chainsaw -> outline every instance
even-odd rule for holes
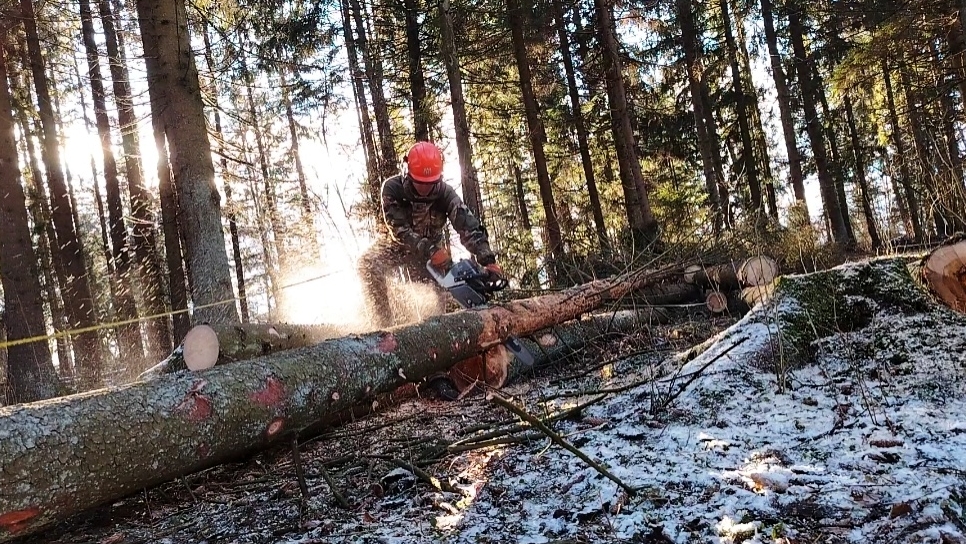
[[[444,275],[428,261],[426,265],[426,269],[439,285],[447,290],[463,308],[467,309],[482,306],[488,302],[492,294],[507,287],[509,282],[503,278],[495,278],[476,262],[468,259],[462,259],[451,266]],[[528,367],[534,365],[534,356],[516,337],[510,336],[503,344],[522,363]]]

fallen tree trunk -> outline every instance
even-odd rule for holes
[[[467,394],[477,386],[499,388],[516,378],[532,372],[536,368],[558,361],[570,354],[577,352],[593,341],[599,341],[629,334],[656,325],[686,320],[694,315],[685,308],[645,308],[640,310],[627,310],[591,316],[537,332],[529,338],[520,338],[521,342],[533,354],[536,361],[532,367],[524,364],[513,356],[502,344],[494,347],[483,354],[458,363],[450,370],[449,375],[462,395]]]
[[[680,273],[678,266],[650,272],[638,271],[539,297],[433,317],[419,324],[336,339],[200,372],[171,374],[152,380],[34,403],[0,408],[0,542],[34,531],[82,510],[266,446],[380,393],[445,369],[505,341],[511,335],[523,336],[577,317],[634,290]]]
[[[763,255],[708,266],[698,265],[688,267],[684,273],[684,282],[723,292],[736,291],[743,287],[764,285],[772,283],[779,275],[779,268],[777,263],[773,258]]]
[[[188,362],[194,360],[202,361],[209,365],[190,369],[197,370],[231,362],[248,359],[290,349],[315,345],[325,340],[345,335],[349,332],[338,326],[328,324],[312,325],[238,323],[231,325],[200,325],[191,329],[182,343],[165,359],[142,373],[138,379],[148,379],[189,368]],[[213,342],[216,347],[215,360],[210,361],[210,350]]]

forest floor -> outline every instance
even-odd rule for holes
[[[906,316],[880,306],[872,322],[860,330],[835,334],[815,342],[813,363],[793,370],[761,359],[754,336],[769,333],[753,323],[725,318],[664,326],[588,350],[571,360],[543,370],[498,392],[540,418],[551,418],[554,430],[636,492],[629,493],[570,452],[556,445],[482,393],[449,403],[425,398],[414,399],[301,442],[298,456],[309,496],[304,499],[290,446],[280,446],[247,459],[209,469],[85,513],[20,543],[287,543],[559,543],[607,542],[666,543],[714,542],[778,543],[915,542],[966,544],[966,320],[949,320],[948,309]],[[753,340],[716,344],[674,377],[651,378],[653,368],[676,352],[709,337],[735,338],[738,333]],[[332,489],[341,493],[349,508],[340,507]]]

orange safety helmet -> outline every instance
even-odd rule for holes
[[[409,176],[415,181],[425,183],[435,183],[441,179],[443,166],[442,154],[438,147],[433,143],[426,141],[420,141],[411,147],[406,156],[406,160],[408,167]]]

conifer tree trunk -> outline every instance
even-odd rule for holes
[[[404,12],[409,74],[410,92],[414,126],[415,141],[428,141],[430,137],[430,118],[428,110],[427,91],[422,64],[422,48],[420,36],[420,26],[418,18],[421,8],[418,0],[402,0]]]
[[[647,187],[644,181],[638,156],[625,92],[619,47],[611,11],[611,4],[606,0],[595,0],[595,6],[606,75],[606,80],[610,102],[611,127],[622,178],[626,176],[628,189],[633,186],[633,199],[628,199],[628,205],[635,204],[639,208],[628,215],[632,220],[630,226],[635,246],[642,249],[659,240],[659,229],[650,207]]]
[[[307,184],[307,180],[301,155],[299,138],[296,121],[290,95],[289,86],[286,76],[286,70],[294,71],[294,67],[288,66],[279,70],[279,74],[282,97],[291,141],[290,153],[295,167],[299,192],[303,225],[308,231],[313,232],[312,205]],[[314,243],[314,235],[310,240]]]
[[[31,218],[35,227],[40,230],[37,237],[40,262],[46,291],[46,299],[50,307],[51,320],[55,333],[63,333],[67,328],[67,320],[62,300],[57,290],[66,291],[66,284],[58,283],[67,277],[61,268],[54,277],[52,271],[63,265],[53,254],[51,248],[56,245],[56,238],[41,170],[34,144],[33,134],[25,112],[28,107],[32,107],[33,101],[28,84],[13,73],[8,73],[11,87],[21,98],[16,98],[21,107],[16,107],[21,133],[26,136],[23,141],[31,176],[27,188]],[[60,373],[66,378],[74,377],[74,358],[69,338],[64,335],[58,335],[55,341]],[[24,50],[24,64],[25,70],[30,65]]]
[[[351,8],[351,15],[355,24],[356,34],[356,45],[362,53],[365,68],[365,72],[373,104],[373,111],[379,136],[379,148],[380,152],[379,171],[382,178],[387,178],[397,173],[398,169],[388,106],[383,89],[383,66],[378,50],[374,52],[368,39],[359,0],[348,0]]]
[[[844,105],[846,112],[849,129],[855,167],[856,180],[859,185],[862,206],[873,251],[877,251],[882,247],[882,243],[875,220],[872,204],[872,197],[866,173],[867,166],[863,149],[856,122],[850,94],[846,93],[844,97]]]
[[[343,20],[343,35],[346,47],[350,72],[352,76],[352,87],[358,118],[360,134],[367,168],[368,180],[366,187],[366,192],[373,217],[378,217],[381,210],[381,192],[382,178],[379,168],[379,157],[377,152],[373,135],[368,102],[363,81],[364,75],[358,64],[358,52],[360,48],[358,42],[354,39],[350,20],[348,0],[340,0]]]
[[[699,86],[700,93],[703,106],[704,120],[712,154],[712,167],[718,182],[717,187],[720,210],[724,226],[729,229],[734,227],[734,211],[731,203],[730,188],[724,173],[724,169],[721,154],[722,146],[719,136],[718,125],[715,115],[715,105],[710,95],[706,71],[702,76]]]
[[[691,0],[675,0],[676,13],[681,30],[684,55],[698,143],[702,159],[703,170],[708,198],[708,205],[713,232],[717,235],[721,232],[723,219],[722,210],[722,200],[719,194],[719,188],[723,183],[723,179],[719,177],[715,167],[715,155],[721,156],[717,146],[713,146],[706,122],[705,104],[702,97],[701,86],[704,68],[701,62],[701,51],[698,39],[697,28]]]
[[[15,124],[9,87],[5,53],[9,39],[7,23],[0,23],[0,193],[3,197],[0,201],[0,280],[3,292],[5,318],[3,324],[7,341],[46,336],[47,332],[44,316],[43,299],[36,259],[29,228],[25,195],[21,183],[21,176],[14,133]],[[58,394],[59,385],[47,341],[36,341],[30,343],[8,346],[6,350],[7,402],[13,404],[52,398]]]
[[[939,184],[936,156],[926,131],[922,105],[919,102],[919,97],[912,87],[911,79],[906,66],[901,66],[899,71],[901,84],[903,88],[909,120],[912,131],[920,169],[921,181],[926,189],[926,193],[933,204],[931,211],[936,235],[942,237],[951,234],[952,222],[942,201],[941,194],[942,189]]]
[[[525,39],[524,22],[528,17],[522,8],[519,0],[507,0],[507,17],[511,32],[512,45],[518,71],[520,88],[527,122],[529,139],[537,173],[540,195],[545,217],[546,253],[550,261],[557,262],[562,256],[563,242],[555,205],[553,192],[544,150],[546,136],[533,89],[531,73]],[[550,270],[556,268],[551,265]]]
[[[166,280],[171,311],[173,341],[179,344],[192,325],[188,311],[188,292],[186,288],[187,279],[183,264],[185,260],[182,251],[182,241],[178,220],[179,212],[178,197],[170,169],[166,139],[160,114],[155,109],[155,97],[151,97],[153,132],[158,155],[159,198],[161,206],[162,217],[161,222],[164,241],[167,276]]]
[[[112,249],[111,258],[115,275],[112,280],[117,286],[111,291],[117,320],[130,321],[138,317],[132,282],[132,264],[128,244],[128,233],[124,221],[123,203],[121,198],[119,178],[112,142],[110,123],[107,113],[106,96],[99,60],[100,55],[97,48],[89,0],[79,0],[79,4],[83,41],[85,48],[94,110],[95,124],[100,141],[103,160],[108,223]],[[120,350],[138,363],[144,360],[144,351],[139,324],[135,322],[117,327],[117,338]]]
[[[455,137],[461,173],[461,181],[463,200],[470,210],[482,221],[484,220],[482,205],[482,198],[476,169],[474,164],[471,137],[462,84],[462,75],[452,20],[450,0],[439,0],[439,6],[441,25],[441,43],[442,55],[446,68],[451,97]]]
[[[180,202],[178,219],[182,222],[187,240],[187,259],[190,265],[192,297],[194,304],[193,318],[199,322],[222,324],[238,321],[221,223],[220,196],[215,186],[213,166],[197,72],[191,48],[184,3],[180,0],[136,0],[149,85],[155,87],[168,143],[174,180]]]
[[[187,309],[188,303],[187,277],[184,266],[187,260],[182,251],[182,236],[178,218],[180,214],[177,191],[171,171],[163,115],[165,100],[162,89],[158,85],[152,86],[148,86],[154,142],[158,159],[156,166],[159,183],[159,197],[161,208],[161,223],[165,253],[165,262],[167,271],[166,284],[168,288],[168,297],[172,314],[171,319],[174,344],[179,344],[192,325]],[[151,64],[155,72],[159,71],[156,40],[150,35],[142,35],[146,65]]]
[[[566,76],[572,116],[574,124],[582,166],[587,187],[591,210],[598,241],[602,248],[607,248],[609,245],[600,198],[590,153],[588,132],[585,125],[567,28],[567,21],[560,0],[551,0],[549,4],[556,22],[560,50]]]
[[[751,201],[751,214],[757,218],[764,217],[765,213],[764,201],[749,121],[751,117],[750,107],[738,59],[738,50],[732,26],[728,0],[719,0],[719,5],[725,37],[725,41],[732,77],[732,87],[736,96],[736,111],[740,137],[743,151],[741,157],[749,190]]]
[[[895,96],[889,67],[884,59],[881,66],[886,94],[891,132],[890,137],[895,148],[900,171],[899,181],[908,211],[909,221],[906,227],[907,236],[910,232],[914,235],[915,242],[924,240],[924,231],[921,218],[917,193],[913,186],[913,180],[908,165],[909,156],[907,155],[902,133],[895,101]]]
[[[59,140],[47,80],[32,0],[20,0],[21,14],[25,25],[30,64],[37,96],[38,106],[43,132],[42,156],[45,167],[52,205],[52,220],[58,243],[52,245],[55,250],[55,259],[61,260],[61,265],[55,268],[65,274],[61,282],[66,288],[62,293],[69,328],[88,328],[96,324],[96,310],[89,283],[87,267],[74,222],[72,205],[60,161]],[[86,386],[98,385],[100,381],[102,353],[97,332],[86,332],[75,335],[73,340],[81,382]]]
[[[854,241],[855,237],[850,217],[848,197],[845,188],[845,177],[844,164],[839,149],[837,135],[835,128],[835,114],[831,109],[828,102],[824,83],[817,67],[813,64],[813,76],[816,83],[816,90],[822,110],[822,117],[825,122],[824,127],[830,153],[830,169],[835,185],[839,208],[844,222],[849,239]]]
[[[515,194],[522,224],[524,230],[529,233],[532,229],[532,225],[528,206],[525,197],[524,180],[519,166],[515,161],[511,161],[511,167],[514,180]]]
[[[122,142],[131,211],[132,229],[131,244],[135,261],[138,288],[147,315],[159,315],[165,312],[163,286],[163,274],[157,247],[157,236],[152,197],[144,182],[137,117],[135,113],[130,84],[130,79],[122,36],[116,23],[118,14],[112,11],[110,0],[99,0],[98,4],[109,62]],[[155,318],[146,322],[150,360],[157,360],[169,353],[173,347],[170,332],[165,318]]]
[[[794,6],[789,14],[789,30],[794,51],[795,63],[801,89],[803,109],[805,113],[807,133],[812,147],[819,179],[820,191],[826,215],[830,225],[831,235],[833,242],[849,247],[855,242],[850,236],[840,207],[835,182],[830,165],[816,103],[819,92],[816,88],[816,83],[812,76],[811,61],[805,49],[800,7]]]
[[[760,172],[764,186],[767,212],[772,218],[777,219],[779,215],[774,177],[770,162],[769,149],[759,107],[761,100],[754,83],[743,18],[739,18],[735,26],[741,72],[745,85],[744,89],[750,117],[749,120]]]
[[[218,142],[218,152],[220,156],[225,198],[225,217],[228,223],[234,268],[236,280],[240,315],[242,324],[250,322],[245,273],[242,258],[237,218],[231,181],[227,175],[228,167],[227,154],[224,143],[225,141],[221,121],[218,90],[217,82],[212,78],[209,91],[211,95],[210,99],[215,105],[213,113],[215,134]],[[205,58],[208,70],[212,74],[216,74],[210,38],[206,26],[202,32],[205,48]]]
[[[943,64],[943,60],[934,42],[930,42],[930,47],[936,67],[936,87],[939,95],[938,105],[940,109],[940,122],[946,145],[944,149],[939,150],[944,166],[945,176],[948,180],[947,187],[943,188],[940,195],[952,226],[950,230],[954,232],[961,232],[966,230],[966,191],[964,191],[964,169],[957,132],[955,125],[957,118],[953,103],[952,89],[947,81],[946,68]]]
[[[797,143],[797,135],[792,114],[791,95],[788,88],[786,75],[783,68],[782,58],[778,49],[778,44],[773,15],[774,7],[771,0],[760,0],[762,17],[769,55],[770,63],[777,94],[777,98],[789,169],[790,180],[797,203],[804,209],[806,218],[808,214],[804,188],[804,180],[801,155]]]

